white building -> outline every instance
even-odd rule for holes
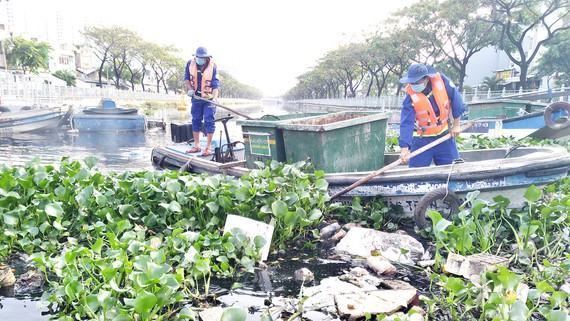
[[[77,17],[72,14],[70,6],[74,3],[63,1],[42,1],[20,0],[0,0],[0,40],[15,36],[46,42],[51,46],[49,65],[50,72],[61,70],[75,71],[76,67],[77,46],[75,44],[80,43],[81,37],[80,31],[84,25],[84,21],[81,17]],[[87,61],[91,59],[90,54],[81,60],[81,64],[88,64]],[[0,56],[0,67],[3,67],[3,60]]]
[[[76,65],[74,48],[71,48],[71,44],[61,44],[54,47],[52,45],[52,50],[50,51],[49,70],[53,72],[60,70],[62,70],[74,72],[76,69]]]
[[[0,0],[0,40],[18,36],[23,38],[46,42],[51,46],[49,65],[49,73],[53,73],[59,70],[63,70],[76,72],[79,86],[94,86],[98,81],[98,69],[100,65],[100,61],[86,43],[81,31],[88,25],[102,25],[105,20],[105,16],[94,16],[87,12],[75,10],[81,3],[80,1],[68,0]],[[156,78],[149,65],[145,77],[145,91],[156,91]],[[5,69],[3,55],[0,49],[0,69]],[[107,75],[103,75],[104,85],[113,83],[107,80]],[[134,89],[142,91],[140,84]]]

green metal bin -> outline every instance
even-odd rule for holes
[[[297,120],[284,121],[277,125],[283,129],[283,136],[287,162],[295,162],[310,159],[316,168],[329,173],[338,172],[350,172],[375,170],[383,166],[386,135],[387,115],[376,112],[352,111],[346,111]]]
[[[283,115],[266,115],[258,120],[238,120],[235,124],[241,126],[242,130],[245,148],[245,159],[248,168],[255,168],[254,162],[258,161],[265,162],[272,160],[276,160],[282,162],[286,161],[285,149],[283,140],[282,129],[278,128],[278,124],[286,120],[298,119],[326,114],[324,113],[294,113]]]

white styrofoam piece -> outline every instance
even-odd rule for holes
[[[263,237],[266,242],[261,251],[261,261],[265,261],[268,257],[274,229],[274,226],[258,221],[244,217],[231,214],[227,216],[224,228],[224,232],[231,232],[231,230],[235,228],[239,228],[245,235],[253,241],[254,237],[259,235]]]

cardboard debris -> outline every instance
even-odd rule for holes
[[[246,236],[252,240],[257,236],[260,236],[264,238],[266,242],[261,251],[261,261],[266,261],[269,254],[272,237],[274,230],[274,226],[258,221],[250,219],[245,217],[234,215],[228,215],[225,224],[224,228],[224,232],[231,232],[231,230],[235,228],[239,228]]]
[[[465,277],[475,283],[479,283],[481,273],[488,271],[492,271],[496,270],[498,266],[507,266],[509,259],[485,253],[481,253],[468,256],[464,256],[453,253],[450,253],[443,268],[445,272],[456,275]]]

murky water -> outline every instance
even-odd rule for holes
[[[238,288],[234,290],[231,300],[245,304],[256,305],[258,301],[270,296],[283,296],[294,297],[299,294],[301,284],[293,279],[294,271],[302,267],[308,267],[314,272],[316,280],[340,274],[343,269],[349,268],[349,263],[319,259],[319,257],[325,257],[329,250],[328,248],[321,248],[313,250],[303,249],[301,245],[297,247],[293,247],[291,251],[270,256],[267,262],[270,268],[265,269],[256,269],[255,274],[242,274],[234,279],[217,279],[212,281],[210,293],[219,296],[230,293],[229,289],[239,284]],[[28,296],[14,297],[12,288],[0,289],[0,321],[38,321],[49,320],[50,314],[45,302],[42,302],[39,296],[33,297]],[[232,303],[221,300],[223,306],[233,305]],[[253,319],[258,320],[260,315],[254,315]],[[311,286],[315,282],[310,282],[304,286]]]
[[[0,163],[11,166],[24,164],[37,157],[42,164],[53,164],[59,162],[63,156],[67,156],[73,159],[83,159],[89,156],[95,156],[99,161],[99,167],[103,170],[137,170],[152,169],[150,158],[152,147],[171,144],[169,128],[165,131],[158,129],[151,129],[145,133],[139,132],[110,133],[94,132],[88,133],[75,131],[68,128],[62,128],[61,130],[41,133],[25,133],[2,137],[0,135]],[[248,108],[247,113],[253,117],[258,117],[264,114],[282,114],[286,112],[279,107],[269,105],[255,108]],[[165,114],[166,122],[176,122],[181,123],[190,121],[187,112],[171,110]],[[232,137],[241,137],[241,131],[234,121],[229,121],[228,127]],[[217,122],[215,135],[219,135],[223,125]],[[217,118],[228,114],[219,108]],[[156,115],[161,117],[161,112]]]
[[[3,297],[0,294],[0,320],[7,321],[36,321],[49,320],[49,316],[45,307],[42,307],[42,304],[39,298],[25,298]]]

